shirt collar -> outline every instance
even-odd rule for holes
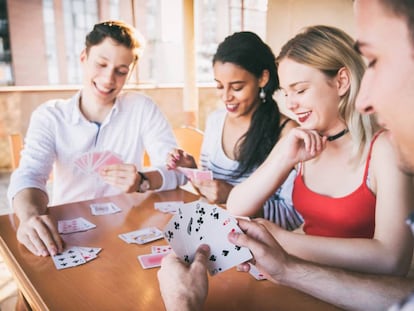
[[[83,115],[80,109],[80,100],[82,92],[80,89],[70,100],[70,105],[72,106],[72,110],[71,123],[73,124],[77,124],[81,122],[82,120],[90,122],[83,116]],[[109,122],[113,116],[115,116],[122,110],[121,107],[121,101],[119,97],[119,95],[116,99],[114,104],[109,114],[106,118],[102,123],[102,125],[103,125]]]
[[[80,123],[83,118],[84,120],[84,118],[80,110],[80,102],[79,100],[81,96],[81,91],[79,91],[71,98],[70,103],[70,104],[72,107],[71,123],[74,124]]]

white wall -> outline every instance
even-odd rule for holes
[[[345,31],[351,36],[355,36],[355,31],[353,11],[353,0],[268,0],[268,10],[266,36],[266,40],[277,57],[282,46],[291,38],[304,27],[319,24],[323,24],[338,27]],[[281,110],[287,114],[292,116],[285,108],[282,99],[276,95]]]

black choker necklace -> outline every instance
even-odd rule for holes
[[[334,135],[330,136],[327,137],[328,142],[329,141],[333,141],[341,137],[347,133],[349,131],[348,128],[345,128],[345,129],[338,133]]]

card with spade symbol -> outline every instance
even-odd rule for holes
[[[215,205],[200,200],[185,204],[178,208],[178,212],[169,222],[164,230],[164,237],[170,245],[177,256],[186,262],[190,263],[193,261],[195,253],[199,245],[207,243],[210,247],[210,255],[208,263],[208,270],[211,276],[220,273],[252,258],[250,251],[246,248],[235,245],[228,241],[228,235],[231,231],[242,232],[237,224],[237,220],[225,210]]]

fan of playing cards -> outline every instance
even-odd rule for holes
[[[189,203],[184,204],[178,208],[177,212],[164,229],[164,236],[171,246],[176,255],[184,261],[189,263],[193,261],[198,246],[202,244],[208,244],[210,247],[210,255],[208,263],[209,274],[214,275],[224,271],[252,258],[250,251],[246,248],[235,245],[228,241],[228,235],[231,231],[242,232],[238,226],[236,219],[225,210],[217,206],[199,200]]]
[[[110,151],[93,151],[82,154],[79,158],[77,158],[74,162],[75,167],[79,169],[82,173],[87,174],[92,174],[94,173],[99,174],[99,172],[104,166],[116,164],[123,163],[123,162],[120,156]]]

